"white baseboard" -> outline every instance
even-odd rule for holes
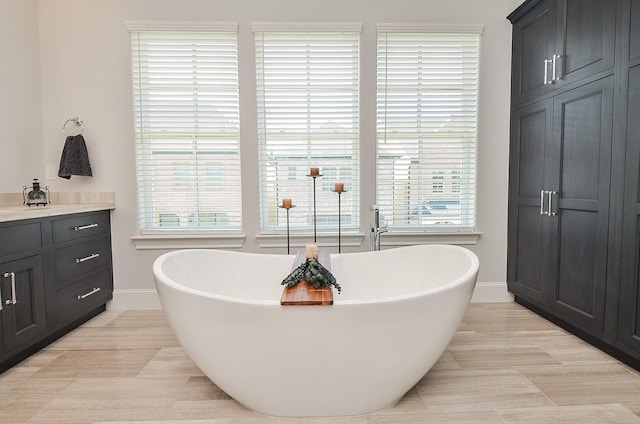
[[[113,293],[113,298],[107,305],[107,310],[151,310],[162,309],[156,289],[115,289]]]
[[[151,310],[162,309],[157,293],[155,289],[123,289],[119,290],[114,290],[113,299],[107,305],[107,309],[112,310]],[[506,283],[499,283],[479,282],[476,285],[471,302],[477,303],[486,302],[512,302],[514,299],[512,294],[507,291]]]
[[[507,283],[478,282],[476,285],[471,301],[472,303],[501,302],[514,302],[514,295],[507,291]]]

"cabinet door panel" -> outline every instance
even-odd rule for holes
[[[604,298],[607,274],[607,256],[609,204],[613,118],[613,78],[609,77],[556,96],[554,108],[554,149],[548,153],[557,166],[549,168],[547,175],[555,181],[551,189],[557,191],[555,211],[557,215],[550,218],[556,228],[551,232],[556,236],[549,249],[549,257],[558,259],[548,263],[549,271],[556,275],[554,311],[563,319],[594,335],[600,335],[604,330]]]
[[[557,82],[556,86],[575,81],[613,67],[614,63],[615,21],[615,10],[616,2],[607,2],[600,0],[565,0],[558,2],[559,10],[557,14],[558,20],[556,26],[558,33],[556,40],[556,54],[562,54],[560,66],[562,79]]]
[[[598,91],[589,93],[584,97],[572,98],[561,103],[562,149],[561,167],[562,171],[561,175],[562,197],[569,199],[598,199],[600,173],[598,172],[600,160],[601,139],[601,117],[603,105],[602,93]],[[607,142],[610,143],[610,136]]]
[[[43,265],[42,256],[38,255],[6,263],[0,265],[1,274],[10,273],[15,273],[15,304],[6,304],[6,301],[13,298],[10,277],[4,277],[2,291],[3,302],[2,319],[5,347],[7,351],[30,341],[46,331],[45,311],[45,295]]]
[[[539,305],[546,305],[550,284],[544,280],[549,277],[543,271],[543,258],[546,250],[545,219],[540,213],[540,192],[545,189],[545,159],[547,146],[551,142],[553,103],[550,99],[512,112],[510,170],[508,276],[509,289],[515,294]]]
[[[629,91],[627,121],[627,143],[625,177],[626,186],[624,199],[620,296],[620,308],[618,338],[627,348],[640,354],[640,118],[640,65],[629,69]]]
[[[551,58],[554,52],[555,38],[554,28],[555,22],[555,3],[550,1],[544,1],[520,20],[514,23],[513,30],[512,77],[512,102],[516,104],[551,91],[553,86],[545,83],[545,60]],[[549,68],[547,68],[547,79],[550,79]]]
[[[540,215],[538,206],[528,207],[521,205],[518,211],[518,223],[516,248],[517,254],[517,264],[515,270],[515,280],[524,292],[523,294],[537,298],[542,301],[543,295],[543,280],[544,276],[542,264],[543,260],[543,217]]]
[[[597,213],[591,212],[571,210],[563,210],[559,243],[560,247],[559,269],[558,276],[559,283],[556,295],[558,302],[565,307],[573,309],[577,314],[584,314],[587,319],[594,319],[594,312],[599,308],[593,303],[597,300],[603,300],[603,297],[597,297],[599,283],[595,278],[600,274],[597,268],[598,260],[595,254],[600,253],[595,249],[597,237],[598,219]]]

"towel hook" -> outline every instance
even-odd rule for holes
[[[78,117],[73,117],[75,118],[71,118],[66,121],[65,122],[62,128],[63,131],[66,135],[66,125],[70,122],[72,122],[81,127],[81,130],[79,134],[83,134],[84,130],[83,119]]]

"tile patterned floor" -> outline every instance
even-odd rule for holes
[[[337,418],[309,418],[287,419],[262,416],[246,410],[204,377],[179,346],[161,311],[108,311],[98,316],[0,376],[0,423],[129,424],[322,423],[352,424],[417,423],[529,424],[552,423],[600,424],[607,423],[640,423],[640,374],[520,306],[512,303],[471,304],[454,339],[436,366],[394,407],[380,413],[364,416]]]

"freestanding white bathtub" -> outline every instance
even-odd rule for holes
[[[477,257],[467,249],[446,245],[422,245],[371,252],[338,254],[331,256],[331,271],[343,289],[340,295],[334,289],[334,304],[330,306],[281,306],[279,302],[283,287],[279,282],[290,273],[294,255],[253,254],[218,250],[180,250],[164,254],[154,262],[153,271],[162,306],[179,341],[197,366],[222,390],[251,410],[272,416],[335,416],[368,414],[392,406],[425,375],[443,353],[459,326],[474,289],[479,265]]]

